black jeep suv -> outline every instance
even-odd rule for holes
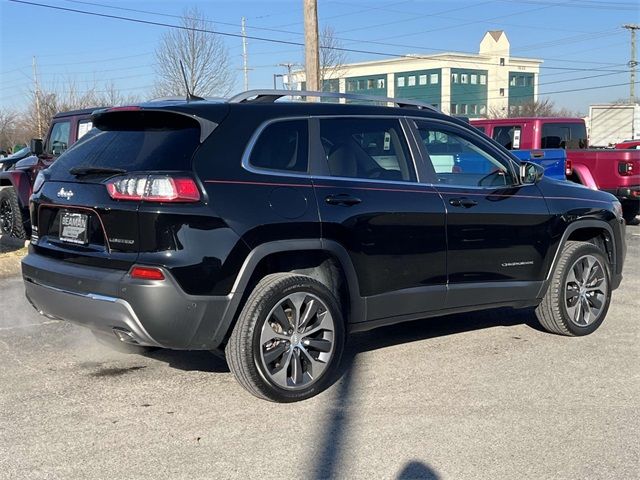
[[[284,402],[308,398],[327,388],[337,376],[346,333],[438,315],[498,307],[534,307],[542,326],[552,333],[577,336],[594,332],[605,319],[613,290],[619,286],[625,253],[624,230],[620,204],[610,194],[544,178],[539,165],[518,162],[508,151],[463,121],[401,99],[380,99],[395,106],[358,105],[346,94],[315,94],[334,102],[276,102],[292,92],[260,91],[244,93],[225,102],[160,102],[95,111],[92,130],[38,177],[30,205],[33,233],[29,252],[22,264],[26,296],[41,314],[87,326],[99,337],[142,347],[223,350],[237,381],[257,397]],[[334,97],[346,97],[348,104],[336,103]]]

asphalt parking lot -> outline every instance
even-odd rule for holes
[[[426,320],[356,335],[350,340],[341,381],[319,396],[298,404],[280,405],[254,399],[237,384],[223,361],[206,352],[157,351],[145,356],[119,354],[99,345],[85,329],[38,316],[24,299],[21,281],[17,276],[0,281],[0,478],[94,479],[155,478],[215,479],[222,478],[424,478],[431,479],[526,478],[640,478],[640,225],[627,228],[628,252],[623,285],[615,292],[607,320],[595,334],[584,338],[565,338],[540,332],[531,311],[501,310]]]

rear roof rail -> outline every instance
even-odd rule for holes
[[[406,108],[425,109],[438,112],[438,109],[429,104],[411,99],[393,98],[388,97],[335,92],[324,92],[301,90],[248,90],[232,97],[227,101],[230,103],[273,103],[283,97],[307,97],[334,98],[352,100],[357,100],[382,103],[390,103],[402,108]]]

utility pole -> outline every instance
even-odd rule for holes
[[[38,79],[37,74],[36,56],[32,56],[32,64],[34,81],[35,93],[36,109],[38,128],[38,138],[42,138],[42,124],[40,104],[40,92]]]
[[[635,104],[636,100],[635,95],[636,72],[636,68],[638,64],[637,58],[636,41],[636,31],[640,29],[640,25],[636,24],[625,24],[622,28],[628,29],[631,33],[631,59],[628,63],[630,70],[630,102]]]
[[[306,90],[315,91],[321,90],[320,85],[320,70],[319,61],[317,7],[317,0],[304,0],[305,48],[305,63],[306,85]],[[315,97],[314,101],[319,100]]]
[[[281,63],[277,65],[283,67],[287,68],[287,81],[286,85],[287,85],[286,89],[289,90],[291,89],[291,78],[292,68],[296,65],[292,63]],[[307,83],[307,90],[309,89]],[[284,81],[283,83],[283,88],[284,86]]]
[[[245,27],[246,22],[246,18],[242,16],[241,23],[242,44],[243,50],[243,55],[242,53],[243,61],[244,88],[245,92],[249,89],[248,70],[247,44],[246,32]]]

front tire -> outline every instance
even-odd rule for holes
[[[292,402],[307,399],[321,392],[333,383],[338,373],[345,335],[343,318],[338,302],[332,292],[323,284],[308,276],[285,273],[267,275],[258,284],[249,297],[239,317],[225,350],[227,362],[239,383],[252,394],[260,398],[276,402]]]
[[[610,266],[602,250],[589,242],[568,241],[563,248],[557,265],[553,273],[549,287],[542,301],[535,311],[537,317],[543,327],[549,332],[569,336],[583,336],[594,332],[603,322],[608,310],[611,298]]]

